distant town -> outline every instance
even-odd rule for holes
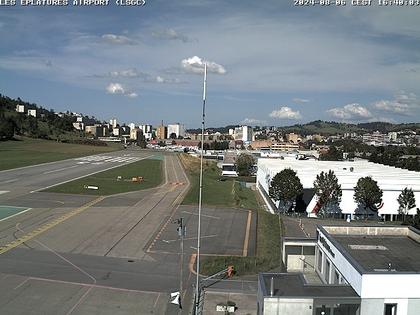
[[[381,162],[379,156],[387,155],[380,148],[395,148],[391,151],[399,151],[396,158],[394,153],[394,161],[384,161],[383,164],[394,165],[413,170],[420,170],[418,152],[420,145],[419,124],[405,124],[397,125],[379,122],[375,123],[354,125],[343,123],[316,121],[303,125],[297,125],[289,127],[236,125],[217,128],[206,128],[203,146],[205,150],[226,150],[233,149],[251,150],[261,152],[298,152],[303,153],[302,157],[309,157],[327,160],[343,160],[359,157],[367,158],[374,162]],[[115,117],[102,122],[93,117],[89,117],[78,112],[66,112],[54,112],[55,116],[70,121],[73,131],[81,132],[86,138],[103,142],[117,142],[126,145],[137,145],[144,148],[162,149],[183,152],[199,150],[202,138],[200,129],[187,129],[183,123],[177,122],[166,123],[162,121],[157,127],[149,123],[121,122]],[[45,110],[34,105],[22,104],[17,104],[15,108],[16,113],[32,118],[41,119],[45,118]],[[310,129],[318,129],[313,134]]]

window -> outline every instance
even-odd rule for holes
[[[323,256],[322,251],[318,250],[318,262],[317,267],[318,271],[322,273],[322,262]]]
[[[326,283],[330,283],[330,265],[331,265],[328,259],[326,260],[326,264],[325,277]]]
[[[338,271],[334,269],[334,273],[333,284],[339,284],[339,276],[340,278]]]
[[[395,303],[391,304],[385,304],[384,311],[384,315],[397,315],[397,304]]]

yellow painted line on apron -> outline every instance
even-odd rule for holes
[[[96,204],[105,199],[105,196],[101,196],[93,200],[80,207],[73,210],[59,217],[48,222],[34,230],[30,232],[7,244],[0,247],[0,255],[26,242],[43,233],[59,224],[76,215],[84,211],[90,207]]]

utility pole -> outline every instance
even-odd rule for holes
[[[200,295],[201,293],[199,277],[200,277],[200,257],[201,235],[201,222],[202,200],[203,173],[203,161],[204,139],[205,117],[206,91],[207,75],[207,65],[208,64],[204,63],[204,69],[203,92],[202,119],[201,147],[200,166],[199,192],[198,217],[197,240],[197,256],[196,281],[195,304],[195,314],[198,314],[199,312]]]
[[[180,286],[179,290],[179,294],[180,308],[182,308],[181,303],[182,294],[183,290],[183,276],[184,256],[184,238],[186,235],[186,230],[184,222],[184,220],[182,217],[174,221],[174,223],[178,224],[177,231],[178,231],[178,235],[180,238],[180,282],[179,286]]]

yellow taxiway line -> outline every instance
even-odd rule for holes
[[[45,232],[61,223],[74,216],[82,212],[106,198],[105,196],[101,196],[89,202],[84,205],[48,222],[32,231],[5,245],[0,246],[0,254],[6,253],[8,251],[24,243]]]

